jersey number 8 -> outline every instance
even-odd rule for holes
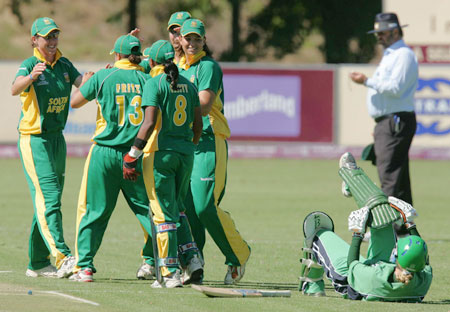
[[[173,117],[173,121],[176,126],[181,126],[186,122],[187,116],[186,110],[187,102],[186,98],[182,95],[178,95],[175,101],[175,111]]]

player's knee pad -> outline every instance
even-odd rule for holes
[[[318,231],[322,229],[334,231],[334,224],[332,219],[325,212],[316,211],[307,215],[303,221],[303,225],[304,243],[307,248],[311,248],[313,240]]]

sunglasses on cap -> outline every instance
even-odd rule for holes
[[[58,39],[59,35],[59,31],[55,31],[50,33],[46,36],[38,36],[48,41],[49,40],[54,39]]]

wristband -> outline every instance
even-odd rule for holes
[[[145,146],[148,143],[146,142],[148,141],[144,140],[138,138],[135,138],[134,144],[132,144],[140,150],[143,150]]]
[[[29,75],[30,80],[34,82],[34,80],[32,74]]]
[[[128,154],[129,154],[129,156],[136,159],[140,157],[143,153],[143,151],[138,149],[136,149],[133,145],[130,150]]]
[[[364,234],[362,233],[357,232],[353,232],[352,235],[352,237],[355,237],[364,238]]]

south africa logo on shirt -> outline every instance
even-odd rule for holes
[[[70,78],[68,73],[66,72],[63,73],[66,83],[70,83]]]
[[[195,79],[195,75],[192,75],[190,78],[190,82],[193,83],[194,83]]]

